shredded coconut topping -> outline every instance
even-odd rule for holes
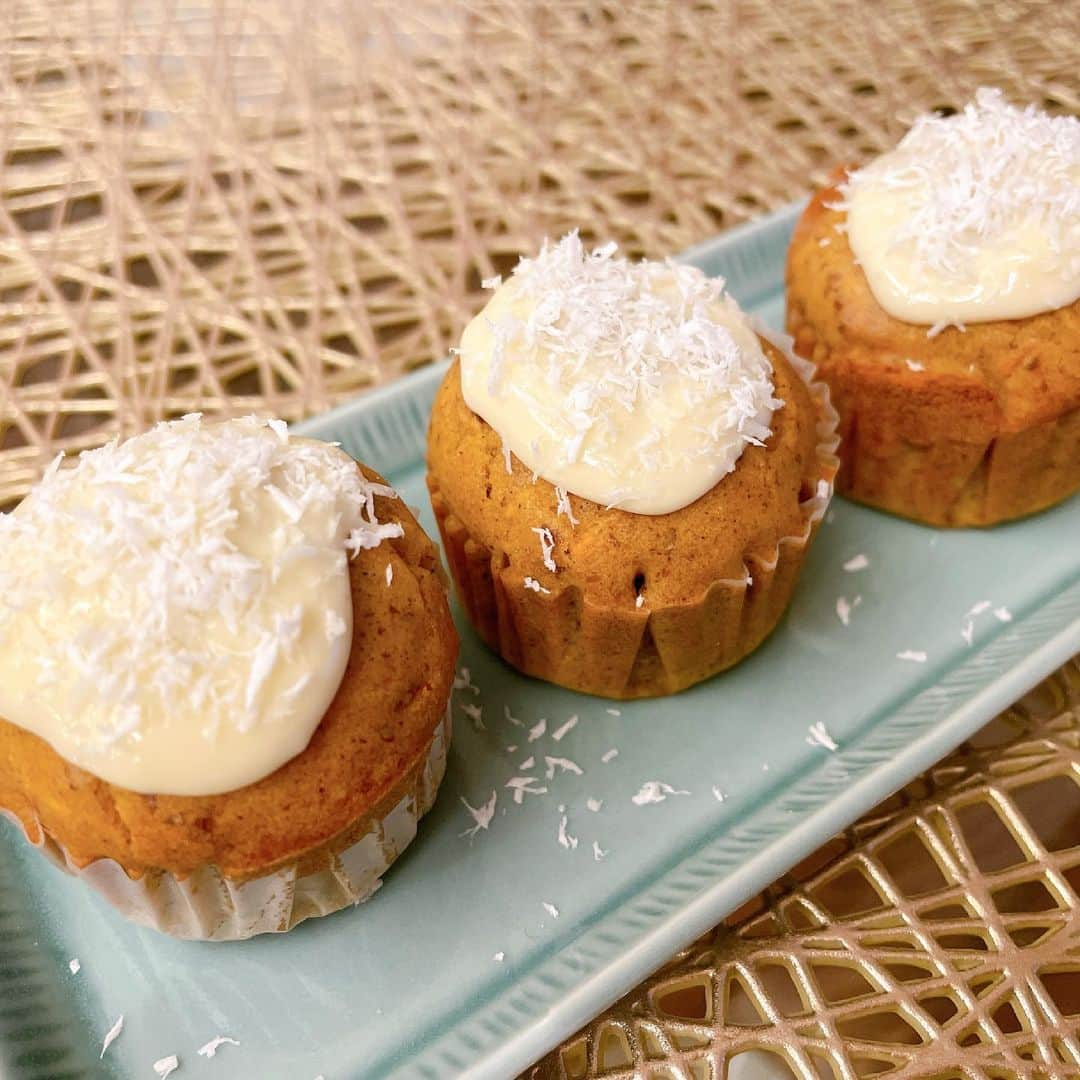
[[[963,330],[964,311],[971,318],[1015,318],[1071,302],[1080,294],[1080,119],[1070,116],[1053,117],[1031,106],[1022,109],[1009,104],[999,90],[983,87],[961,112],[950,116],[931,114],[918,117],[896,149],[850,175],[843,189],[853,247],[874,286],[878,250],[861,244],[863,220],[851,213],[864,192],[877,191],[903,212],[889,218],[886,257],[903,251],[913,254],[913,286],[927,316],[908,320],[933,323],[929,337],[952,324]],[[1039,295],[1022,296],[1027,274],[1044,275],[1061,294],[1042,306]],[[920,268],[950,293],[939,318],[929,317],[931,293],[919,277]],[[984,256],[1000,251],[1003,258],[989,271]],[[989,302],[1019,305],[1002,313],[988,307]],[[880,219],[876,206],[867,212]],[[985,314],[971,304],[987,306]]]
[[[469,405],[489,422],[524,463],[559,488],[559,510],[575,521],[564,494],[568,490],[604,505],[618,504],[639,513],[665,513],[676,506],[654,507],[650,499],[678,498],[672,489],[696,481],[698,488],[678,505],[688,504],[730,472],[746,445],[762,445],[769,436],[772,412],[782,404],[773,397],[772,370],[749,321],[725,292],[723,279],[710,279],[699,269],[670,261],[633,263],[617,256],[613,242],[589,253],[575,230],[556,244],[546,242],[536,258],[524,259],[462,339],[463,392]],[[617,481],[625,472],[628,453],[635,469],[626,491]],[[520,424],[508,419],[507,408],[523,409]]]
[[[54,469],[15,511],[0,520],[0,713],[45,737],[68,759],[115,783],[161,794],[212,794],[206,759],[225,734],[283,727],[298,704],[284,691],[306,673],[324,677],[327,701],[337,689],[349,647],[345,618],[351,613],[346,552],[367,549],[402,533],[401,525],[377,521],[374,497],[396,497],[390,487],[368,482],[344,453],[327,445],[289,438],[282,424],[252,418],[210,425],[194,415],[83,455],[72,470]],[[284,759],[250,763],[271,771],[306,745],[309,729],[298,746],[283,747]],[[260,777],[227,777],[226,791]],[[190,767],[197,773],[191,784],[178,772]]]

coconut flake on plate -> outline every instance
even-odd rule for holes
[[[552,737],[554,741],[560,741],[569,731],[575,727],[578,722],[579,717],[575,714],[569,717],[561,726],[552,733]]]
[[[221,1047],[225,1045],[240,1046],[240,1042],[226,1035],[218,1035],[205,1044],[197,1051],[199,1055],[208,1058],[213,1058]]]
[[[550,780],[554,778],[555,772],[559,770],[572,773],[579,776],[583,775],[583,769],[570,759],[559,757],[545,756],[546,772],[546,779]]]
[[[166,1080],[175,1071],[179,1068],[179,1058],[175,1053],[159,1059],[153,1063],[152,1067],[155,1074],[162,1080]]]
[[[644,782],[637,794],[631,797],[631,801],[636,805],[641,806],[663,802],[670,796],[681,795],[685,796],[690,794],[688,791],[676,788],[662,781],[653,780]]]
[[[497,800],[497,792],[493,790],[489,798],[482,806],[475,808],[468,803],[463,796],[460,800],[473,819],[474,825],[459,835],[474,838],[480,830],[487,831],[494,816]]]
[[[124,1016],[121,1014],[107,1033],[104,1038],[102,1048],[99,1056],[99,1060],[103,1059],[106,1053],[110,1047],[122,1032],[124,1024]]]
[[[806,738],[806,742],[811,745],[817,745],[831,752],[838,750],[838,745],[827,730],[823,721],[818,721],[810,725]]]

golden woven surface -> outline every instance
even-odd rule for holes
[[[479,279],[506,268],[541,238],[579,225],[588,236],[615,237],[633,254],[665,255],[806,191],[835,161],[862,158],[892,142],[916,109],[959,104],[982,82],[1056,110],[1080,110],[1076,57],[1080,12],[1075,4],[941,0],[879,4],[823,0],[672,0],[668,2],[473,0],[4,0],[0,22],[0,508],[23,494],[57,450],[79,450],[185,412],[271,412],[294,420],[445,353],[478,303]]]
[[[72,452],[189,411],[305,416],[444,354],[480,301],[479,283],[549,236],[579,225],[587,238],[615,238],[632,254],[665,255],[806,192],[837,161],[863,159],[892,143],[915,111],[960,104],[985,82],[1055,111],[1080,112],[1080,7],[1061,2],[674,0],[664,2],[481,0],[4,0],[0,23],[0,508],[20,498],[58,450]],[[689,951],[535,1070],[540,1077],[733,1077],[754,1047],[799,1076],[1007,1077],[1080,1075],[1076,1013],[1080,1012],[1078,668],[1073,664],[982,736],[776,886],[742,922]],[[740,1077],[767,1075],[762,1058]]]
[[[532,1080],[617,1080],[797,1077],[801,1080],[885,1076],[890,1080],[1080,1076],[1080,663],[1076,659],[953,754],[789,875],[713,935],[691,948],[533,1069]]]

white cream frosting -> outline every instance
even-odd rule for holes
[[[211,425],[193,415],[83,455],[75,468],[60,471],[58,459],[41,484],[9,515],[0,515],[0,716],[46,739],[63,758],[120,787],[152,794],[205,795],[235,790],[267,775],[304,749],[341,683],[353,639],[348,554],[401,534],[401,525],[376,521],[373,497],[394,495],[392,489],[368,482],[345,453],[327,444],[291,439],[281,421],[240,420]]]
[[[558,488],[601,504],[652,516],[676,511],[696,500],[732,470],[747,444],[761,445],[769,437],[772,412],[782,404],[773,397],[772,369],[749,319],[725,292],[723,280],[707,278],[699,269],[670,262],[632,262],[616,257],[614,243],[588,254],[575,232],[531,259],[524,259],[465,330],[459,350],[463,393],[467,405],[490,425],[522,463]]]
[[[1080,298],[1080,120],[1074,117],[1052,117],[1031,107],[1020,109],[1007,104],[999,91],[983,88],[962,112],[949,117],[922,115],[895,149],[851,175],[844,188],[848,240],[878,303],[892,316],[914,324],[943,325],[1023,318],[1070,304]]]

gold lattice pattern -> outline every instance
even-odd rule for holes
[[[763,1078],[795,1075],[803,1080],[885,1076],[889,1079],[1063,1077],[1080,1075],[1080,661],[1075,660],[967,744],[773,889],[735,920],[735,930],[722,929],[681,956],[533,1070],[537,1080]]]
[[[930,0],[858,5],[827,0],[646,0],[458,0],[259,0],[4,0],[0,27],[0,508],[23,494],[57,450],[75,451],[191,410],[230,413],[260,410],[296,419],[445,353],[478,303],[480,279],[505,270],[543,237],[580,225],[587,238],[614,237],[632,254],[664,255],[801,194],[835,162],[866,157],[890,143],[917,109],[960,104],[982,82],[1056,110],[1080,110],[1076,55],[1080,16],[1076,4]]]

